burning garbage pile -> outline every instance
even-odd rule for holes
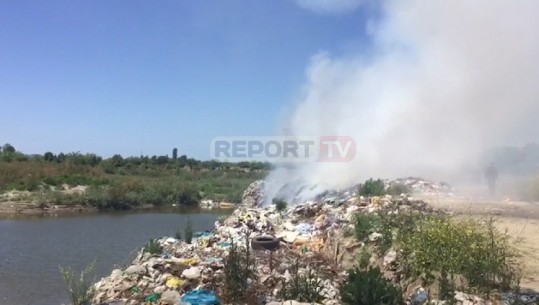
[[[339,288],[346,277],[346,268],[355,263],[354,251],[362,246],[352,235],[346,236],[345,232],[353,229],[354,216],[359,212],[372,213],[391,206],[397,209],[432,211],[423,201],[408,201],[405,197],[394,199],[388,197],[369,200],[350,197],[345,203],[308,202],[279,211],[273,206],[262,208],[239,207],[232,215],[215,223],[215,228],[208,232],[196,232],[190,243],[171,237],[163,237],[141,251],[131,265],[123,270],[117,269],[96,284],[95,303],[100,304],[140,304],[144,302],[159,304],[177,304],[181,299],[185,304],[189,298],[212,300],[222,299],[231,288],[227,274],[227,260],[231,255],[249,248],[253,271],[248,280],[250,287],[256,287],[255,303],[263,304],[301,298],[296,290],[287,288],[300,280],[317,284],[310,288],[316,292],[315,303],[326,304],[339,304]]]
[[[320,190],[319,186],[315,185],[307,185],[300,182],[296,182],[285,184],[272,196],[276,198],[282,198],[293,204],[299,204],[308,200],[316,202],[337,203],[343,203],[355,196],[382,196],[386,194],[394,195],[437,195],[454,196],[454,188],[447,183],[443,182],[438,183],[426,179],[414,177],[408,177],[391,180],[387,179],[383,180],[377,180],[369,179],[364,183],[360,183],[348,188],[337,190]],[[251,183],[244,192],[242,198],[242,204],[248,206],[253,207],[267,205],[274,198],[269,198],[268,183],[262,180]]]
[[[244,205],[239,207],[228,217],[218,220],[211,231],[194,233],[193,238],[164,237],[147,245],[127,269],[116,269],[107,277],[95,284],[94,303],[99,304],[206,304],[271,304],[322,304],[326,305],[349,304],[367,305],[390,304],[425,304],[426,300],[441,298],[447,299],[447,295],[430,294],[429,285],[406,276],[414,266],[425,275],[451,273],[451,280],[463,274],[466,280],[483,280],[485,269],[476,274],[464,268],[484,257],[485,252],[508,253],[504,239],[496,239],[502,244],[494,246],[488,236],[497,236],[485,226],[476,229],[476,223],[452,221],[444,211],[434,209],[425,202],[405,195],[362,196],[351,189],[339,192],[325,192],[313,200],[287,206],[279,203],[260,207],[264,200],[264,182],[256,182],[244,192]],[[454,296],[455,304],[492,304],[475,295],[458,292]],[[505,258],[495,257],[500,268],[491,271],[494,282],[514,275],[503,273],[513,269],[503,263]],[[412,186],[425,183],[408,178],[399,182]],[[379,290],[385,292],[383,298],[391,303],[377,303]],[[440,248],[442,242],[457,246],[449,249]],[[361,292],[367,301],[363,302],[354,301]],[[444,265],[446,259],[438,259],[447,256],[451,264]],[[485,280],[480,288],[491,287]],[[473,248],[467,248],[473,242]]]

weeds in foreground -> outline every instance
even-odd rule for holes
[[[398,305],[402,304],[402,295],[403,293],[399,287],[392,284],[386,280],[378,267],[372,268],[372,267],[366,270],[354,269],[349,272],[347,280],[340,288],[341,298],[344,304],[351,305]]]
[[[189,244],[191,244],[194,232],[193,225],[191,220],[188,216],[187,221],[187,223],[184,229],[185,241]]]
[[[159,240],[154,239],[150,239],[148,244],[145,245],[143,249],[143,253],[149,253],[152,255],[157,254],[161,254],[163,250],[162,251],[162,247],[158,241]]]
[[[412,212],[388,213],[385,211],[379,214],[366,214],[360,213],[356,215],[355,224],[355,231],[357,239],[361,241],[367,241],[369,236],[373,233],[380,233],[381,237],[376,240],[376,250],[380,253],[384,253],[388,251],[399,236],[399,235],[408,234],[416,229],[418,223],[420,223],[425,217],[424,215],[418,212]]]
[[[428,286],[437,281],[440,286],[440,296],[446,299],[451,299],[454,289],[460,289],[471,292],[479,292],[489,297],[493,290],[508,290],[518,285],[519,273],[514,263],[517,254],[511,245],[509,236],[505,233],[500,232],[496,229],[493,218],[485,220],[475,220],[471,218],[464,220],[457,220],[449,218],[432,217],[421,222],[416,229],[402,235],[400,246],[404,253],[405,261],[401,262],[408,277],[421,278]]]
[[[360,251],[358,255],[358,268],[362,270],[366,270],[369,265],[371,257],[371,253],[367,247],[365,246],[363,246]]]
[[[93,285],[95,279],[94,275],[95,267],[95,260],[84,268],[81,272],[79,276],[76,276],[74,271],[69,267],[59,267],[62,277],[67,287],[68,292],[72,305],[90,305],[95,292]]]
[[[299,262],[297,262],[292,270],[292,280],[284,286],[280,293],[281,298],[284,300],[296,300],[300,302],[313,302],[318,303],[323,300],[321,293],[324,287],[321,279],[317,275],[312,268],[308,268],[302,275],[299,270]]]
[[[246,245],[245,249],[241,249],[233,242],[224,263],[224,285],[221,295],[225,303],[236,304],[243,304],[248,300],[255,299],[256,289],[255,285],[249,285],[257,282],[257,277],[254,258],[252,256],[248,238],[246,235]]]

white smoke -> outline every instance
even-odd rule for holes
[[[358,8],[363,2],[363,0],[295,0],[297,4],[301,7],[317,12],[317,13],[328,14],[340,13],[348,11],[352,11]]]
[[[445,1],[437,0],[384,1],[382,18],[372,21],[372,48],[370,52],[337,59],[326,52],[314,55],[308,68],[304,94],[293,111],[287,127],[293,135],[304,136],[342,135],[355,137],[358,148],[356,159],[347,163],[311,163],[287,170],[281,169],[268,176],[268,194],[272,197],[283,185],[296,181],[324,188],[339,188],[352,185],[370,177],[392,177],[415,175],[439,178],[468,164],[475,164],[479,155],[486,147],[524,138],[538,137],[539,116],[539,1],[478,0],[474,1],[460,0]]]

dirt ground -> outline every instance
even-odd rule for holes
[[[523,272],[522,287],[534,290],[539,292],[539,202],[534,202],[512,201],[509,199],[503,198],[496,200],[490,200],[461,197],[447,197],[430,196],[422,198],[429,202],[434,207],[447,209],[458,213],[469,214],[475,216],[481,216],[494,215],[498,225],[501,230],[506,230],[516,241],[517,248],[522,251],[522,260],[524,264]]]

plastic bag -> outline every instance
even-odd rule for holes
[[[213,292],[204,290],[192,290],[187,293],[181,298],[180,305],[216,305],[220,304],[220,303],[216,296]]]

